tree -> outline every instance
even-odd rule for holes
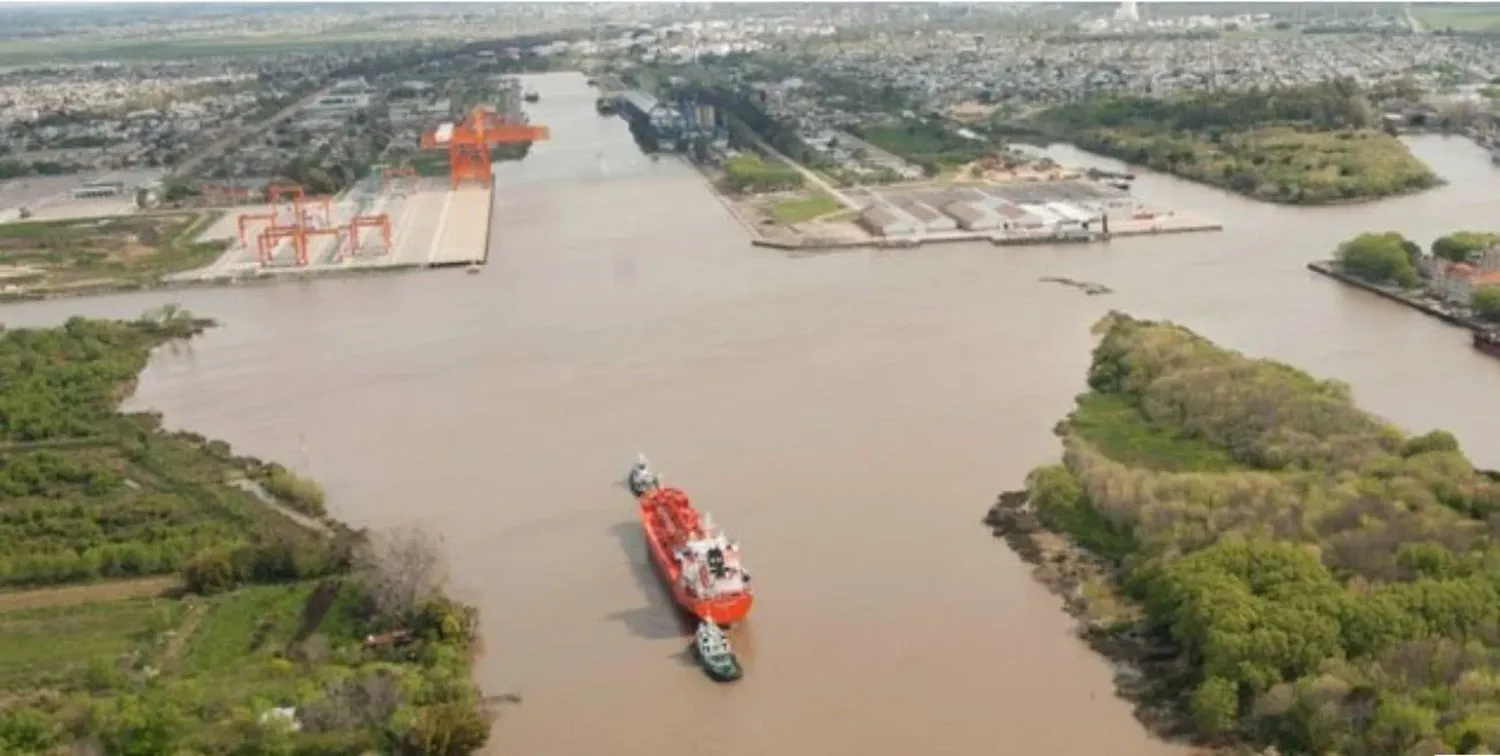
[[[475,705],[459,702],[449,702],[419,708],[415,711],[405,711],[398,714],[397,720],[400,731],[400,753],[415,756],[466,756],[479,750],[487,742],[492,722]]]
[[[1459,231],[1439,238],[1432,243],[1432,255],[1456,262],[1465,262],[1500,240],[1500,235],[1486,232],[1466,231]]]
[[[409,620],[440,595],[448,579],[447,566],[441,541],[417,528],[374,534],[355,553],[356,572],[380,616],[393,623],[401,623]]]
[[[1406,288],[1417,286],[1419,280],[1408,254],[1407,240],[1396,232],[1365,233],[1340,245],[1336,254],[1337,261],[1345,271],[1374,282],[1390,282]]]
[[[1471,305],[1476,315],[1485,320],[1500,322],[1500,285],[1488,285],[1479,287],[1471,296]]]

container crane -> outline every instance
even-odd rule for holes
[[[542,141],[550,138],[550,131],[547,127],[514,122],[498,115],[486,106],[478,106],[461,122],[444,124],[424,134],[420,145],[425,149],[446,148],[449,156],[450,170],[450,187],[457,188],[464,180],[473,181],[484,187],[494,186],[490,150],[496,145]]]

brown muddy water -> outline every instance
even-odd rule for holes
[[[1363,404],[1411,429],[1451,428],[1481,464],[1500,468],[1500,417],[1488,410],[1500,386],[1500,362],[1472,353],[1465,333],[1303,270],[1346,236],[1370,229],[1397,229],[1424,242],[1455,228],[1494,228],[1500,171],[1467,141],[1420,137],[1412,147],[1452,184],[1416,197],[1328,210],[1262,205],[1164,176],[1143,175],[1136,191],[1149,201],[1222,219],[1226,232],[1121,240],[1098,246],[995,248],[986,244],[794,258],[754,248],[689,166],[640,156],[620,120],[596,116],[582,75],[550,74],[527,82],[543,95],[531,114],[554,131],[523,163],[501,166],[492,262],[481,276],[442,273],[43,303],[0,309],[7,325],[55,322],[70,314],[129,316],[171,300],[226,324],[187,346],[163,351],[144,375],[136,404],[161,409],[171,424],[229,440],[249,453],[285,460],[324,482],[336,514],[360,526],[424,526],[447,539],[457,594],[482,608],[485,652],[478,673],[488,692],[521,694],[496,729],[493,752],[533,756],[582,754],[875,755],[1092,752],[1147,756],[1181,751],[1150,739],[1112,692],[1111,669],[1070,634],[1071,622],[1016,557],[979,522],[995,494],[1059,452],[1050,430],[1081,388],[1092,342],[1087,327],[1110,308],[1175,320],[1227,345],[1350,382]],[[687,638],[648,567],[628,494],[615,485],[638,450],[647,451],[669,482],[684,487],[742,542],[759,587],[757,608],[736,637],[748,666],[743,682],[717,687],[684,661]],[[1036,280],[1045,275],[1100,282],[1117,291],[1098,298]],[[1112,164],[1059,147],[1063,163]]]

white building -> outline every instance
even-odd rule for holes
[[[1096,219],[1096,215],[1070,203],[1062,202],[1048,202],[1043,205],[1047,210],[1059,218],[1057,228],[1069,230],[1085,228]]]
[[[881,236],[908,236],[917,234],[922,228],[922,223],[900,208],[884,202],[878,202],[864,209],[859,215],[859,223],[872,233]]]
[[[1037,217],[1041,220],[1041,227],[1048,229],[1056,229],[1063,225],[1065,220],[1048,209],[1045,204],[1033,203],[1022,203],[1017,206],[1028,213]]]
[[[987,205],[1002,221],[1002,228],[1008,231],[1020,231],[1024,232],[1041,230],[1045,224],[1045,219],[1033,213],[1018,205],[1002,201],[997,201],[992,205]]]
[[[955,219],[959,228],[969,231],[986,231],[997,230],[1003,227],[1004,223],[1000,217],[987,207],[971,202],[954,202],[946,205],[942,208],[944,213]]]
[[[943,232],[954,231],[958,229],[958,224],[955,219],[939,211],[935,208],[923,202],[912,200],[900,202],[899,207],[919,222],[924,232]]]

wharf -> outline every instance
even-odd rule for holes
[[[1222,231],[1223,225],[1209,220],[1176,215],[1147,220],[1134,220],[1111,223],[1110,233],[1087,231],[1028,233],[965,232],[959,231],[884,237],[863,235],[856,237],[846,235],[830,238],[813,235],[784,235],[773,237],[761,234],[748,223],[742,222],[754,235],[751,243],[755,246],[791,251],[828,251],[864,248],[913,248],[935,243],[972,242],[989,242],[996,246],[1013,246],[1093,243],[1107,241],[1114,238],[1197,232]]]
[[[309,238],[307,265],[291,265],[291,241],[282,242],[273,254],[274,262],[263,266],[256,260],[254,246],[242,244],[238,236],[238,219],[244,213],[267,213],[271,206],[244,206],[229,209],[220,220],[208,228],[197,241],[226,241],[230,245],[219,259],[204,268],[170,276],[167,283],[317,276],[380,270],[465,266],[487,262],[493,195],[492,187],[468,186],[449,188],[447,180],[427,178],[415,183],[407,191],[381,192],[375,182],[365,182],[333,200],[334,225],[345,226],[354,215],[386,214],[393,230],[389,249],[370,231],[363,232],[362,239],[371,252],[350,255],[347,233]]]
[[[1437,302],[1411,295],[1400,289],[1370,282],[1341,271],[1333,261],[1316,261],[1307,264],[1307,268],[1312,271],[1414,309],[1454,326],[1473,331],[1486,330],[1486,325],[1466,314],[1444,306]]]

